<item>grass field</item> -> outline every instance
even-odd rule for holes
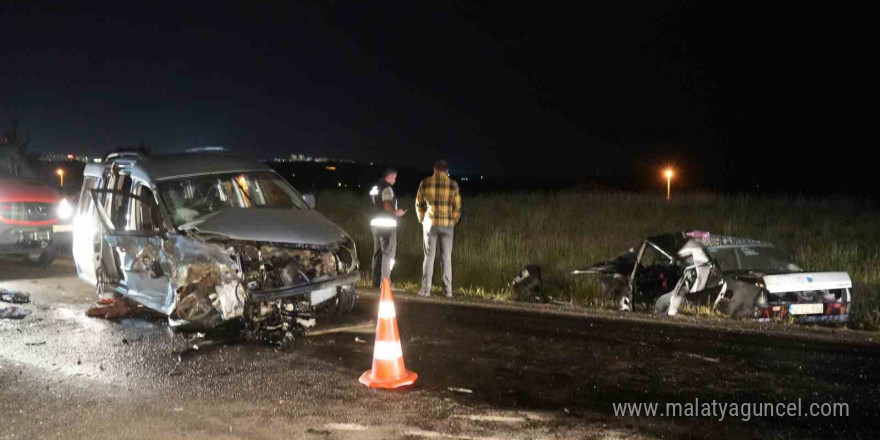
[[[668,203],[660,197],[618,192],[558,192],[521,194],[483,195],[464,199],[462,220],[456,228],[453,258],[453,283],[457,293],[502,298],[507,296],[507,285],[526,264],[534,263],[542,267],[545,283],[554,286],[556,299],[599,307],[608,306],[597,282],[587,276],[569,276],[571,270],[612,258],[628,248],[640,244],[642,237],[664,232],[696,229],[769,241],[791,254],[807,270],[841,270],[849,272],[854,281],[853,328],[880,329],[880,242],[878,210],[862,200],[851,198],[763,197],[729,197],[708,193],[683,195]],[[363,272],[368,273],[372,249],[367,196],[350,192],[328,192],[318,195],[318,209],[351,234],[356,240]],[[415,288],[420,278],[422,258],[421,226],[416,220],[412,199],[401,199],[401,207],[411,210],[399,225],[396,265],[393,274],[394,284]],[[439,284],[439,270],[435,269],[435,290]]]

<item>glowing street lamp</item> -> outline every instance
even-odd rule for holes
[[[63,189],[64,181],[64,173],[65,175],[64,169],[60,168],[59,168],[56,170],[56,174],[59,176],[60,180],[60,187],[62,187]]]
[[[667,194],[666,199],[667,201],[671,200],[671,179],[673,176],[673,171],[671,168],[667,168],[664,173],[665,176],[667,181]]]

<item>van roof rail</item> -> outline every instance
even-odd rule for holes
[[[143,155],[137,151],[119,151],[117,152],[109,153],[103,160],[104,163],[120,159],[124,159],[128,158],[137,159],[142,159]]]

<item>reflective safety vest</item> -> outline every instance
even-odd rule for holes
[[[383,228],[396,228],[397,222],[395,215],[386,211],[384,207],[385,199],[383,202],[383,193],[387,198],[387,193],[390,191],[392,205],[394,210],[397,210],[397,199],[392,187],[387,181],[381,178],[378,183],[372,187],[369,193],[372,205],[371,226]]]

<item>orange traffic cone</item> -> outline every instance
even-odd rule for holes
[[[385,388],[390,389],[413,384],[418,377],[417,373],[406,370],[405,368],[392,293],[390,279],[383,279],[379,306],[377,328],[372,369],[364,372],[358,381],[371,388]]]

